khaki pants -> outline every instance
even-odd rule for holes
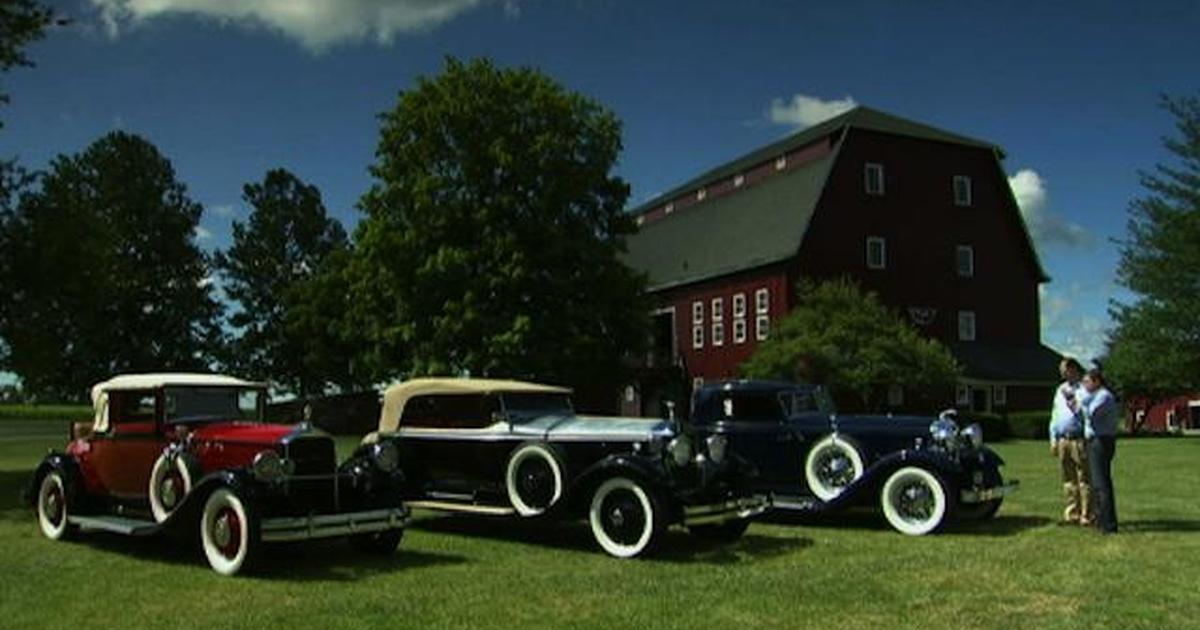
[[[1057,452],[1061,465],[1063,489],[1066,504],[1063,514],[1064,521],[1089,525],[1095,520],[1091,503],[1091,482],[1086,443],[1083,439],[1059,439],[1057,445]]]

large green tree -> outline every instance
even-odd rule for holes
[[[0,336],[7,346],[0,367],[18,374],[27,393],[44,398],[80,399],[89,384],[118,372],[205,368],[220,333],[215,321],[220,307],[210,294],[206,255],[193,242],[202,207],[190,199],[168,160],[148,141],[125,132],[113,132],[99,139],[80,154],[57,156],[32,190],[23,195],[15,211],[0,222],[0,284],[6,292],[0,303]]]
[[[331,341],[320,338],[320,326],[313,323],[314,311],[322,302],[314,298],[322,294],[318,289],[302,286],[325,273],[326,259],[336,252],[344,252],[348,246],[346,234],[340,223],[328,216],[319,190],[283,168],[268,171],[262,182],[245,184],[242,198],[253,208],[248,221],[233,223],[233,243],[229,249],[216,255],[216,267],[222,272],[224,293],[239,307],[229,319],[238,336],[230,345],[228,363],[240,373],[271,381],[284,389],[302,395],[320,394],[327,384],[324,365]],[[285,320],[290,309],[299,309],[296,323],[289,328]]]
[[[1127,393],[1156,395],[1200,390],[1200,96],[1174,98],[1163,97],[1162,106],[1175,116],[1177,136],[1164,139],[1165,147],[1178,159],[1176,164],[1158,164],[1153,172],[1141,173],[1141,183],[1147,194],[1130,204],[1126,238],[1118,242],[1123,247],[1117,273],[1117,281],[1137,296],[1132,303],[1113,303],[1111,312],[1116,324],[1110,338],[1106,368]]]
[[[365,216],[356,233],[356,255],[350,268],[355,294],[352,326],[368,337],[372,370],[379,378],[400,374],[470,373],[535,378],[593,388],[611,387],[624,378],[626,355],[644,346],[649,325],[641,277],[616,259],[634,225],[623,211],[630,187],[612,172],[621,148],[620,124],[614,115],[595,101],[566,89],[532,68],[502,69],[485,60],[462,62],[450,58],[441,76],[419,79],[413,88],[401,93],[394,109],[384,114],[376,162],[370,170],[376,181],[360,203]]]
[[[834,280],[816,283],[804,279],[799,285],[797,307],[777,323],[770,336],[741,367],[745,375],[754,378],[796,379],[826,386],[842,409],[877,411],[885,401],[888,387],[896,385],[904,387],[907,406],[945,406],[949,403],[959,371],[955,360],[945,346],[935,340],[923,337],[899,315],[882,305],[874,293],[863,291],[850,280]]]

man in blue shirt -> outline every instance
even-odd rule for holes
[[[1090,525],[1092,521],[1090,477],[1086,445],[1083,438],[1084,428],[1077,397],[1084,393],[1080,381],[1083,371],[1082,366],[1074,358],[1066,357],[1060,364],[1060,373],[1064,380],[1056,390],[1053,402],[1049,432],[1051,454],[1059,459],[1060,463],[1065,505],[1062,522]]]
[[[1115,445],[1118,423],[1118,412],[1115,396],[1106,388],[1103,375],[1099,369],[1091,369],[1083,378],[1082,382],[1085,393],[1079,405],[1084,417],[1084,432],[1087,443],[1097,527],[1103,534],[1112,534],[1117,532],[1117,517],[1111,471],[1111,464],[1115,454]]]

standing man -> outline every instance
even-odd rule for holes
[[[1079,399],[1082,392],[1080,381],[1084,370],[1075,358],[1065,357],[1060,364],[1060,374],[1064,380],[1055,391],[1049,433],[1052,456],[1056,456],[1060,462],[1065,505],[1062,519],[1064,523],[1090,525],[1094,521],[1091,506],[1091,476],[1089,471],[1088,454],[1084,439],[1084,426],[1081,418]]]
[[[1115,454],[1115,444],[1118,421],[1118,415],[1115,397],[1107,388],[1103,375],[1097,367],[1087,372],[1082,381],[1085,392],[1081,405],[1085,423],[1084,431],[1086,438],[1096,516],[1096,525],[1102,534],[1114,534],[1117,530],[1117,517],[1111,471],[1111,464]]]

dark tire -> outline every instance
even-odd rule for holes
[[[77,533],[78,528],[69,522],[68,517],[72,507],[73,497],[71,490],[70,480],[61,469],[51,469],[42,478],[38,486],[35,506],[39,527],[43,534],[51,540],[68,540]]]
[[[641,481],[628,477],[619,476],[607,479],[596,488],[588,511],[589,522],[595,539],[604,551],[613,557],[628,558],[641,556],[651,552],[658,544],[667,526],[665,513],[654,492]]]
[[[969,504],[959,504],[957,512],[958,518],[965,521],[978,521],[985,520],[995,517],[1003,502],[1002,497],[979,503]]]
[[[352,547],[361,552],[372,555],[388,556],[395,553],[402,540],[404,532],[401,528],[351,536],[349,540]]]
[[[222,575],[233,575],[249,570],[260,550],[259,531],[257,516],[240,494],[230,487],[222,487],[215,490],[207,497],[200,515],[199,529],[202,549],[212,569]]]
[[[749,519],[738,519],[719,524],[709,525],[698,525],[689,528],[689,532],[699,538],[716,542],[728,544],[737,541],[744,535],[750,524]]]

